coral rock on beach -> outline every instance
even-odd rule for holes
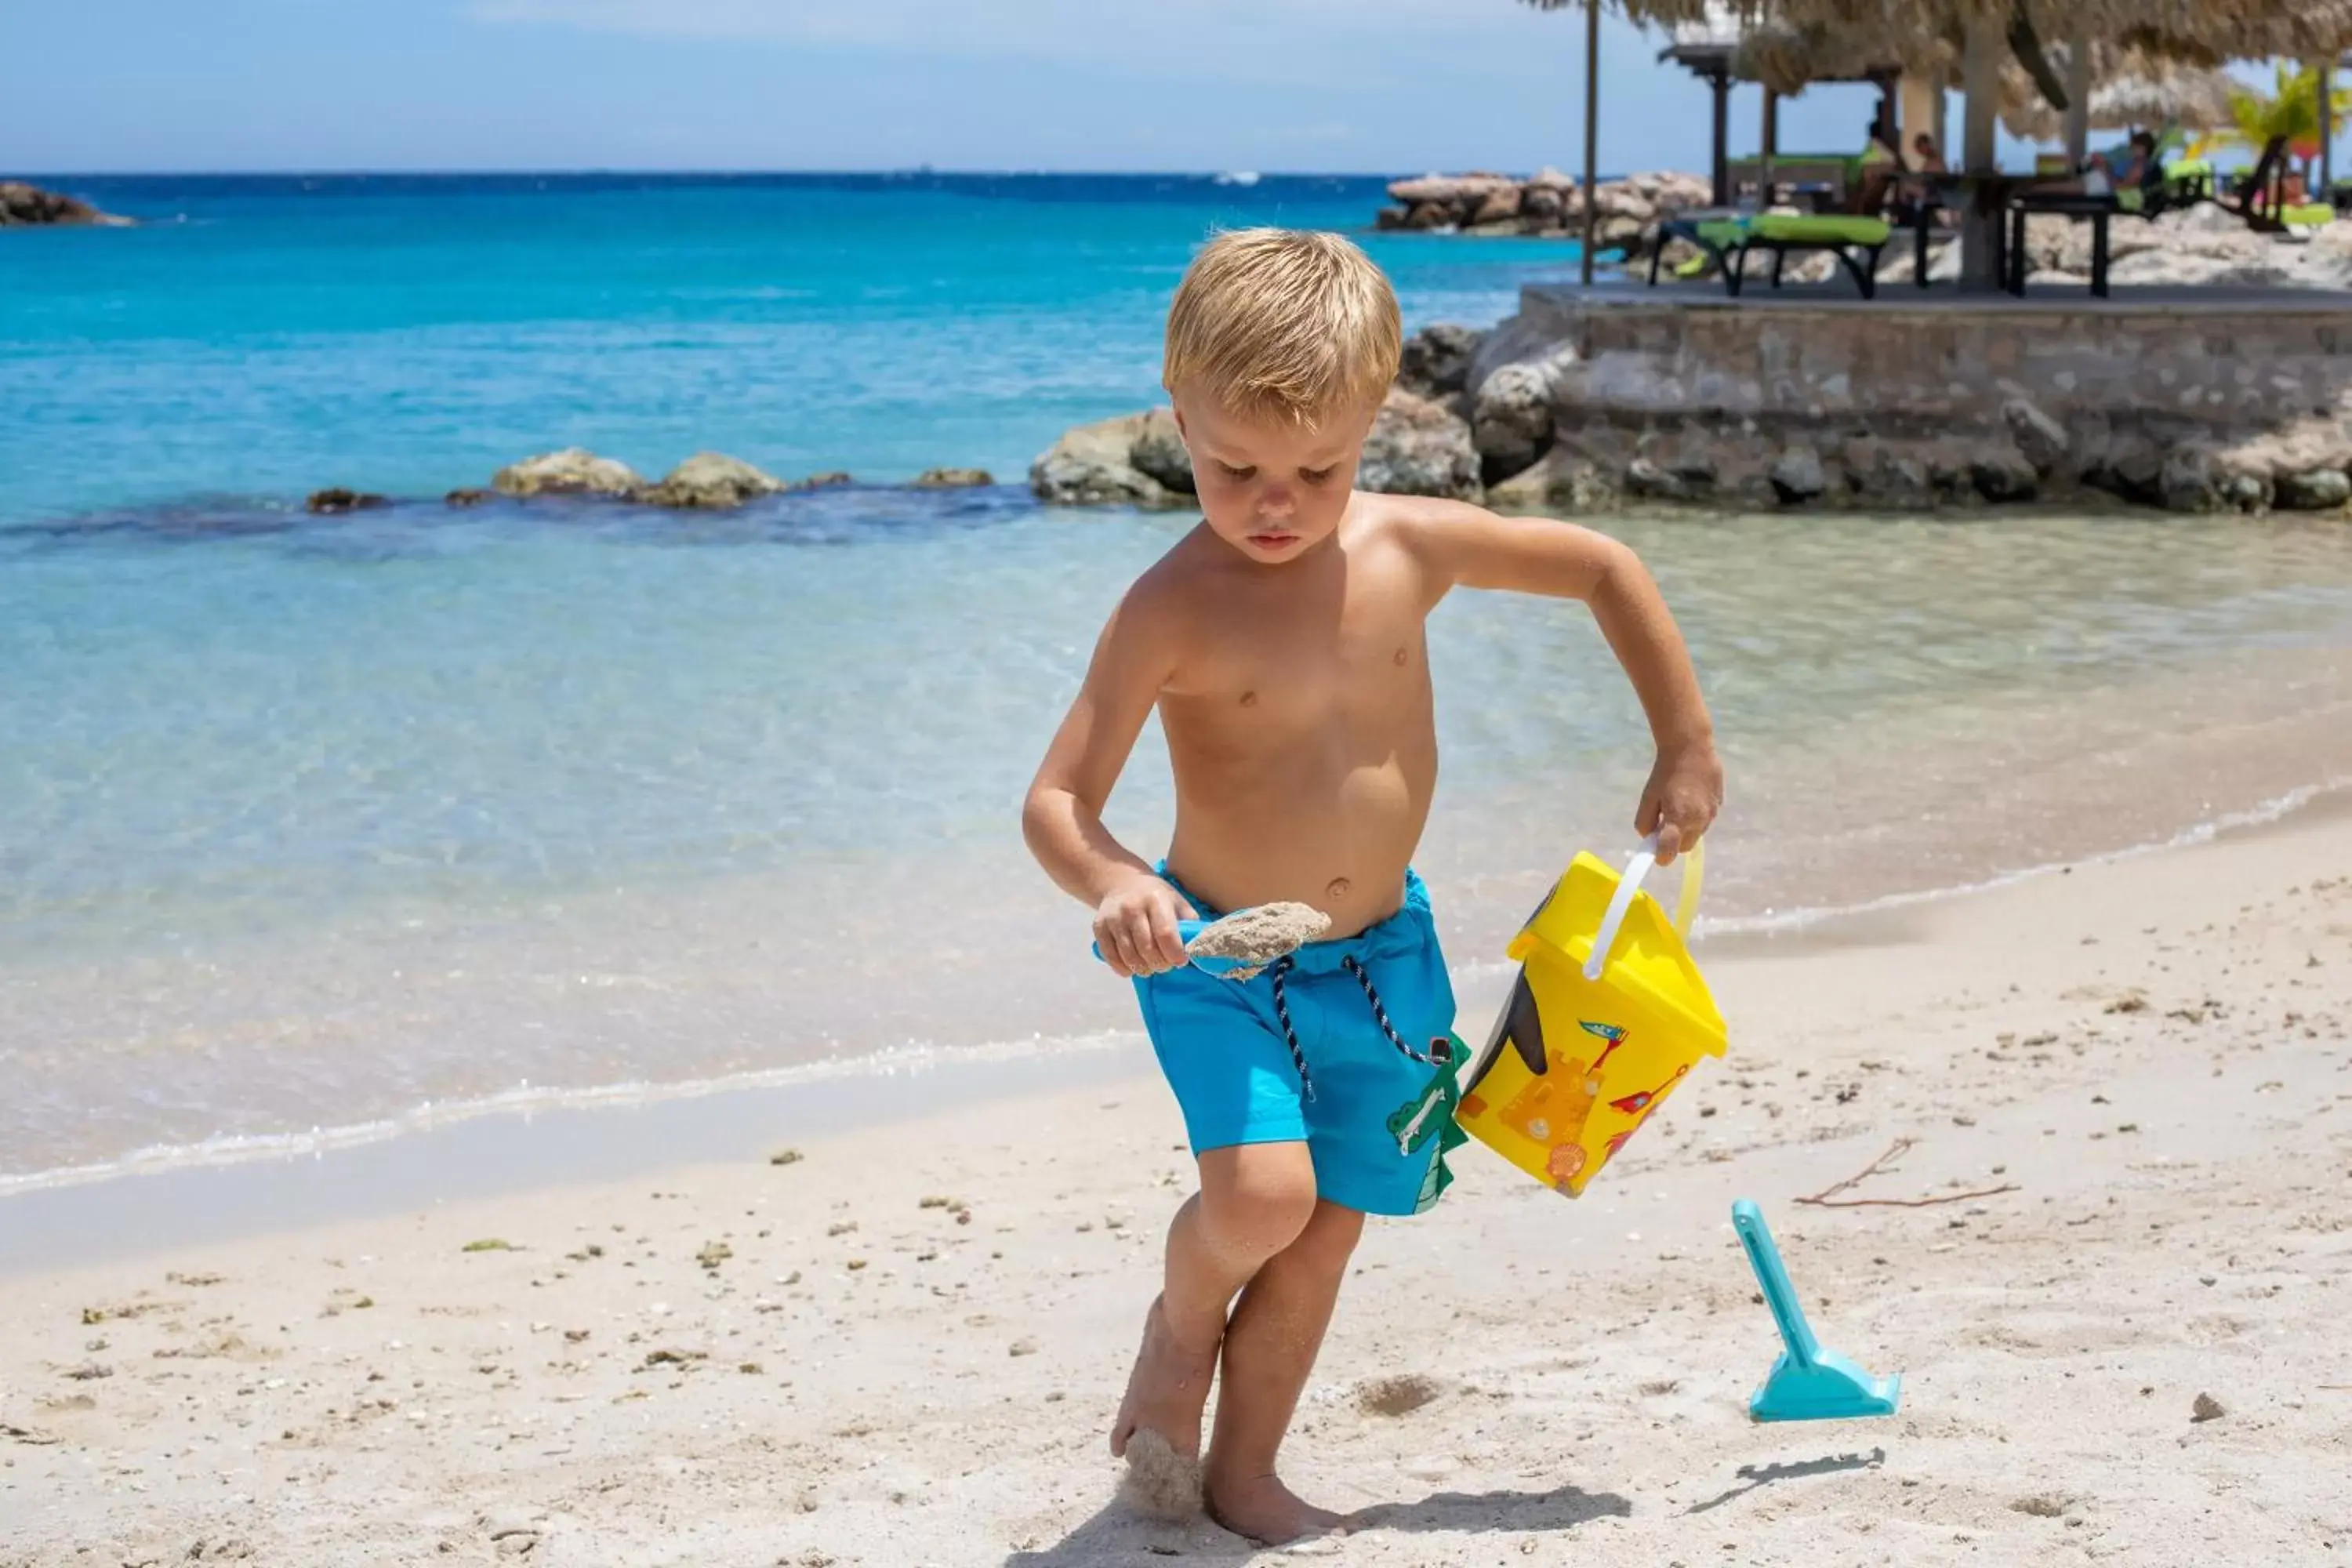
[[[1173,416],[1164,408],[1115,417],[1068,430],[1030,468],[1031,489],[1043,500],[1055,505],[1124,504],[1160,509],[1189,504],[1189,496],[1146,469],[1146,462],[1174,479],[1177,468],[1165,447],[1182,455],[1181,443],[1173,439]],[[1181,463],[1182,491],[1192,489],[1188,455]]]
[[[577,447],[530,458],[497,471],[491,486],[500,493],[520,497],[556,494],[601,496],[617,498],[634,497],[644,489],[643,479],[626,465]]]
[[[705,451],[687,458],[641,498],[656,506],[684,510],[732,510],[754,499],[780,493],[790,487],[751,464],[720,453]]]
[[[131,220],[107,214],[80,200],[20,182],[0,182],[0,227],[71,226],[130,226]]]
[[[1492,173],[1423,176],[1394,182],[1387,189],[1393,205],[1378,213],[1376,226],[1385,229],[1459,230],[1480,236],[1568,237],[1580,232],[1584,211],[1583,191],[1578,180],[1548,167],[1527,180]],[[1712,201],[1712,186],[1699,175],[1649,171],[1596,185],[1593,202],[1601,246],[1646,256],[1661,221],[1677,211],[1706,205]]]
[[[1397,387],[1391,387],[1366,440],[1357,478],[1358,488],[1373,492],[1476,500],[1483,494],[1479,459],[1469,424],[1442,405]]]
[[[995,483],[993,477],[986,470],[964,468],[936,468],[923,472],[910,482],[917,489],[947,489],[988,487]]]

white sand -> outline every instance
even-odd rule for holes
[[[1884,914],[1709,963],[1734,1028],[1733,1057],[1697,1074],[1580,1204],[1546,1193],[1474,1146],[1437,1215],[1371,1226],[1287,1458],[1310,1500],[1365,1511],[1362,1533],[1319,1554],[1361,1564],[2352,1563],[2352,817],[2339,806],[2286,827]],[[684,1168],[658,1181],[509,1197],[0,1285],[0,1564],[269,1563],[1117,1564],[1252,1559],[1213,1525],[1138,1522],[1118,1506],[1104,1436],[1154,1281],[1160,1226],[1189,1182],[1177,1117],[1155,1082],[809,1145],[797,1164]],[[1875,1371],[1906,1373],[1903,1412],[1883,1422],[1758,1427],[1743,1411],[1776,1346],[1726,1219],[1735,1195],[1762,1201],[1823,1341]],[[2011,1181],[2019,1192],[1947,1208],[1817,1210],[1792,1203],[1860,1170],[1899,1136],[1919,1144],[1862,1193],[1903,1197]]]

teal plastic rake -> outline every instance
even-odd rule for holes
[[[1749,1402],[1750,1415],[1759,1422],[1885,1416],[1895,1413],[1899,1401],[1901,1373],[1875,1378],[1848,1358],[1822,1348],[1806,1320],[1772,1237],[1758,1205],[1743,1198],[1733,1205],[1733,1221],[1786,1349]]]

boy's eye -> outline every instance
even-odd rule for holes
[[[1217,465],[1223,476],[1235,480],[1245,480],[1254,477],[1257,471],[1255,466],[1237,466],[1221,461]]]
[[[1300,469],[1300,478],[1306,482],[1311,485],[1321,485],[1331,479],[1337,472],[1337,465],[1332,465],[1318,469]]]

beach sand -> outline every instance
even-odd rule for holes
[[[1286,1457],[1289,1478],[1310,1500],[1363,1511],[1359,1535],[1281,1553],[1356,1564],[2352,1563],[2352,810],[2337,796],[2278,826],[1705,950],[1734,1037],[1577,1203],[1546,1193],[1474,1145],[1437,1213],[1370,1226]],[[1157,1081],[1141,1079],[802,1143],[797,1160],[680,1166],[657,1179],[539,1191],[0,1281],[0,1564],[428,1563],[1059,1565],[1252,1561],[1255,1550],[1207,1523],[1148,1523],[1119,1510],[1105,1436],[1155,1279],[1161,1226],[1191,1181],[1177,1114]],[[1778,1346],[1727,1219],[1738,1195],[1762,1203],[1822,1339],[1874,1371],[1905,1373],[1902,1412],[1884,1421],[1757,1426],[1744,1406]],[[2009,1184],[2016,1190],[1942,1206],[1825,1209],[1796,1203],[1860,1173],[1898,1139],[1916,1143],[1848,1196],[1913,1198]]]

